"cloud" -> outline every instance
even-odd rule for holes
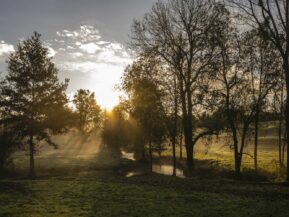
[[[52,48],[51,47],[47,47],[48,49],[48,56],[50,57],[54,57],[55,56],[57,52]]]
[[[100,45],[99,47],[97,44],[90,42],[92,43],[82,44],[80,45],[80,49],[81,49],[86,52],[92,54],[96,52],[96,51],[100,49]]]
[[[5,41],[0,41],[0,56],[7,54],[8,54],[15,51],[14,48],[14,46],[10,44],[5,43]]]
[[[69,30],[65,29],[56,33],[57,37],[56,39],[52,40],[52,42],[57,49],[58,54],[63,57],[65,53],[72,58],[74,58],[72,61],[74,62],[76,57],[83,57],[78,60],[80,61],[92,61],[98,63],[103,63],[103,62],[114,65],[115,64],[127,64],[131,62],[131,58],[127,51],[123,45],[117,42],[112,42],[101,40],[101,36],[99,31],[92,26],[88,25],[83,25],[77,30]],[[70,61],[70,60],[66,58],[66,61]]]

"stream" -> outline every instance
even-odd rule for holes
[[[161,174],[163,175],[172,176],[173,172],[173,165],[165,164],[160,164],[154,163],[152,167],[152,171],[155,173]],[[133,153],[129,153],[129,152],[122,151],[122,158],[134,161],[136,160]],[[136,175],[140,175],[143,174],[143,170],[142,172],[138,171],[129,171],[128,173],[127,171],[126,177],[131,177]],[[183,169],[179,168],[176,168],[176,176],[181,178],[185,178],[184,172]]]

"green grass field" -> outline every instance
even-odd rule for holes
[[[29,161],[27,155],[23,152],[16,153],[14,157],[13,177],[0,180],[0,217],[66,217],[121,216],[158,216],[233,217],[243,216],[262,217],[289,217],[289,186],[282,184],[285,176],[280,175],[279,167],[276,163],[278,156],[277,138],[270,131],[265,135],[263,131],[260,138],[259,161],[260,172],[267,179],[258,179],[253,169],[253,159],[246,155],[243,162],[243,170],[245,177],[242,181],[235,180],[233,172],[233,154],[223,140],[214,140],[210,146],[205,146],[202,140],[195,148],[196,172],[193,178],[181,178],[154,174],[143,174],[127,177],[126,173],[136,167],[141,167],[135,162],[126,160],[116,161],[104,155],[97,155],[97,149],[93,146],[80,144],[61,147],[57,150],[47,148],[41,152],[37,153],[35,160],[37,179],[32,181],[27,178]],[[154,162],[172,164],[172,154],[169,147],[160,157],[155,153]],[[252,145],[248,144],[245,149],[246,153],[252,154]],[[186,160],[177,160],[181,169]],[[125,168],[119,167],[120,163]]]
[[[247,216],[258,217],[275,216],[273,217],[289,216],[289,212],[288,208],[289,202],[289,191],[288,187],[280,186],[274,186],[256,187],[249,185],[240,185],[223,183],[219,183],[220,188],[211,182],[203,181],[184,180],[179,178],[171,178],[159,176],[143,176],[125,180],[119,177],[103,179],[93,178],[87,178],[45,179],[32,181],[24,180],[4,180],[0,181],[0,217],[39,217],[48,216],[52,217],[91,216],[98,216],[102,217],[111,216],[175,216],[179,217],[183,216],[210,217],[217,216],[227,217]]]
[[[229,146],[231,141],[225,141],[223,134],[217,138],[213,138],[209,145],[206,140],[201,140],[196,144],[194,153],[195,152],[194,156],[197,161],[205,161],[208,163],[204,166],[208,166],[219,169],[222,168],[226,170],[234,170],[234,159],[233,150]],[[284,180],[285,176],[285,172],[280,170],[278,148],[278,138],[274,135],[272,131],[268,131],[262,130],[262,134],[259,138],[258,153],[258,166],[259,172],[266,176],[272,181],[280,181]],[[255,171],[253,158],[254,152],[253,140],[249,140],[246,145],[244,149],[244,153],[242,163],[242,171]],[[169,146],[166,151],[162,153],[162,158],[171,158],[172,154],[172,150]],[[178,162],[184,164],[184,160],[179,160],[180,152],[178,145],[176,151],[177,152]],[[186,156],[186,152],[183,146],[183,158],[187,157]],[[285,163],[286,161],[286,149],[285,151]],[[156,155],[157,159],[159,157]]]

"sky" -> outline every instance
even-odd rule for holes
[[[118,97],[119,93],[115,90],[115,85],[119,83],[125,67],[132,62],[132,56],[127,47],[131,26],[133,19],[140,19],[152,6],[156,0],[0,0],[0,70],[4,75],[7,67],[5,62],[9,54],[15,50],[18,43],[22,40],[31,36],[34,30],[41,33],[44,45],[49,49],[49,54],[59,70],[59,77],[61,81],[69,77],[70,83],[67,92],[70,97],[79,88],[89,89],[95,92],[98,103],[103,107],[109,109],[118,102]]]

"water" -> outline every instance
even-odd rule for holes
[[[136,160],[134,156],[134,153],[124,152],[126,151],[121,151],[122,157],[122,158],[134,161]]]
[[[152,168],[153,172],[164,175],[172,176],[173,172],[173,166],[168,164],[153,164]],[[133,153],[125,152],[126,151],[121,151],[122,155],[122,158],[134,161],[136,160]],[[176,168],[176,176],[178,177],[185,178],[184,172],[182,169],[178,168]],[[142,173],[143,172],[129,171],[126,175],[126,177],[131,177],[137,175],[141,175]]]
[[[172,165],[162,164],[153,164],[152,171],[153,169],[153,172],[164,175],[172,175],[173,173],[173,167]],[[180,168],[176,168],[176,176],[178,177],[185,178],[184,173],[185,172],[181,169]]]

